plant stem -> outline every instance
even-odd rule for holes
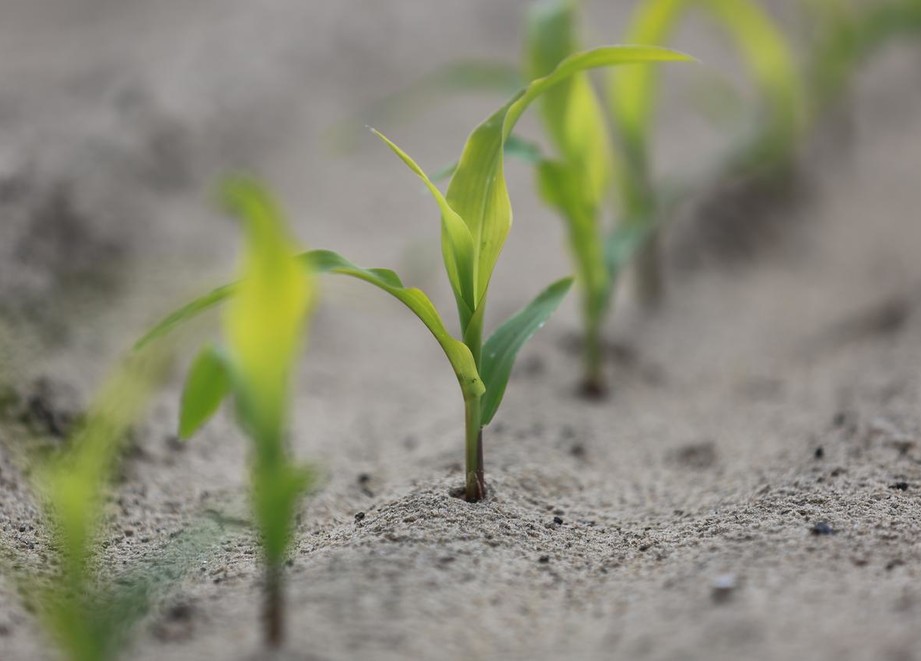
[[[284,614],[284,601],[282,589],[282,568],[280,564],[269,561],[266,565],[266,575],[264,613],[264,630],[266,647],[277,649],[281,647],[285,637]]]
[[[466,399],[465,404],[466,461],[465,499],[469,502],[477,502],[483,499],[486,494],[484,471],[482,434],[481,415],[481,402],[480,397]]]
[[[601,324],[594,320],[590,320],[587,325],[584,341],[584,361],[585,373],[581,391],[585,397],[595,399],[603,397],[607,390],[604,378],[601,341]]]

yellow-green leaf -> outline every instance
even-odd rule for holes
[[[462,314],[469,313],[474,309],[476,302],[474,295],[475,287],[475,273],[473,267],[473,244],[470,231],[458,214],[453,210],[439,190],[420,167],[401,149],[380,132],[372,129],[373,133],[387,145],[424,183],[439,207],[442,218],[442,254],[449,281]]]
[[[224,185],[225,202],[242,222],[246,239],[241,279],[225,311],[224,324],[228,349],[241,414],[258,444],[280,442],[286,417],[290,375],[303,339],[306,317],[314,297],[313,279],[297,257],[297,246],[287,233],[281,214],[268,192],[255,182],[245,179],[233,179]]]

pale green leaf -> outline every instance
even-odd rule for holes
[[[179,437],[184,440],[191,438],[216,412],[225,398],[230,394],[232,387],[231,373],[225,356],[215,345],[208,345],[201,350],[190,367],[181,396],[180,407]]]
[[[381,133],[373,129],[373,133],[387,145],[424,183],[439,207],[442,218],[442,253],[449,281],[460,309],[468,313],[474,309],[476,302],[474,297],[475,285],[472,238],[468,228],[460,217],[450,206],[442,194],[425,173],[406,153]]]
[[[257,446],[280,443],[286,416],[290,375],[305,334],[305,322],[314,298],[313,279],[297,257],[297,245],[288,234],[280,211],[268,192],[256,182],[245,179],[228,180],[223,189],[226,203],[242,222],[246,239],[242,277],[224,313],[224,327],[239,409],[245,423],[255,438]]]
[[[496,413],[503,397],[517,353],[536,331],[540,329],[555,310],[571,287],[572,278],[565,278],[551,285],[527,306],[500,326],[484,344],[482,358],[482,376],[487,388],[482,400],[482,425],[487,425]]]
[[[180,325],[186,322],[221,303],[229,297],[234,290],[235,284],[230,284],[219,287],[204,295],[197,298],[171,313],[140,338],[134,345],[134,351],[141,351],[155,341],[162,338]]]
[[[513,133],[506,140],[504,147],[505,156],[511,158],[516,159],[526,164],[535,165],[539,164],[543,159],[543,157],[540,146],[536,143],[521,137]],[[434,181],[439,181],[450,178],[454,173],[459,163],[455,162],[442,168],[430,177]]]

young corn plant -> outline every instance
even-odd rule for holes
[[[538,158],[536,164],[538,189],[544,201],[559,212],[565,221],[570,252],[575,265],[576,280],[581,296],[584,372],[582,392],[589,396],[601,396],[605,391],[602,354],[602,329],[610,308],[617,275],[626,261],[651,233],[647,227],[626,226],[612,231],[605,227],[602,218],[606,204],[610,199],[616,171],[625,166],[618,159],[607,125],[603,107],[587,73],[580,73],[572,76],[543,95],[538,105],[544,130],[556,151],[556,158]],[[528,16],[525,68],[528,79],[545,76],[567,57],[578,51],[578,2],[574,0],[543,0],[534,4]]]
[[[293,535],[293,524],[299,500],[311,483],[311,470],[293,462],[285,445],[292,375],[306,332],[306,323],[315,298],[312,271],[303,264],[282,220],[282,215],[269,196],[254,182],[241,179],[229,181],[224,187],[224,199],[229,209],[241,219],[246,240],[242,274],[227,305],[223,319],[224,348],[206,344],[192,363],[181,398],[180,437],[188,439],[214,414],[226,396],[234,396],[239,424],[252,441],[250,474],[252,509],[262,546],[265,575],[264,627],[266,645],[279,648],[284,638],[283,570]]]
[[[482,123],[470,135],[444,195],[409,156],[381,134],[374,132],[423,182],[441,211],[442,257],[459,316],[460,337],[452,336],[429,297],[419,289],[405,287],[395,272],[384,269],[362,269],[330,250],[307,253],[303,260],[310,270],[346,275],[368,282],[398,299],[418,317],[441,345],[457,379],[465,406],[465,446],[466,470],[464,497],[476,503],[487,495],[484,473],[483,429],[493,419],[504,395],[515,357],[526,341],[545,323],[571,286],[571,277],[550,284],[534,301],[504,323],[484,342],[484,325],[488,291],[492,273],[512,225],[512,210],[504,173],[504,148],[515,125],[530,103],[574,75],[591,68],[632,63],[688,59],[681,54],[655,47],[607,47],[571,55],[545,76],[531,82]],[[234,294],[235,285],[218,289],[176,312],[155,327],[141,343],[150,341],[182,321]]]
[[[814,45],[809,54],[808,70],[811,96],[810,119],[814,122],[846,93],[859,66],[875,52],[895,38],[916,36],[921,30],[921,0],[880,0],[870,3],[862,3],[851,0],[805,0],[817,33],[811,41]]]
[[[134,357],[110,378],[91,407],[86,418],[63,452],[43,462],[34,472],[34,485],[40,497],[56,563],[57,575],[50,582],[13,564],[12,576],[65,657],[73,661],[107,661],[116,657],[123,647],[131,627],[146,609],[144,596],[136,591],[113,588],[97,565],[97,550],[102,531],[106,497],[128,428],[140,415],[160,375],[159,356],[149,352]]]
[[[752,137],[720,164],[716,178],[741,171],[769,172],[788,165],[803,127],[802,84],[788,43],[768,15],[753,0],[642,0],[637,6],[625,38],[628,43],[647,44],[666,44],[686,11],[699,8],[705,11],[730,34],[749,68],[761,96],[758,122]],[[627,226],[655,228],[664,205],[663,196],[653,174],[652,141],[659,77],[656,68],[636,67],[612,72],[609,81],[609,107],[623,147],[626,166],[617,170]],[[663,285],[658,232],[637,252],[636,277],[639,299],[652,308],[663,298]]]

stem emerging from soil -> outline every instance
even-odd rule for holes
[[[481,402],[479,397],[465,400],[466,465],[465,499],[469,502],[477,502],[483,499],[486,494],[484,471],[481,414]]]
[[[588,325],[585,336],[584,356],[585,370],[584,378],[580,391],[583,396],[590,399],[600,399],[606,394],[607,390],[603,372],[601,332],[601,323],[593,322]]]
[[[282,575],[282,568],[278,563],[269,562],[266,566],[265,600],[264,607],[264,627],[265,643],[268,648],[278,649],[282,646],[285,637],[284,606],[284,601]]]

